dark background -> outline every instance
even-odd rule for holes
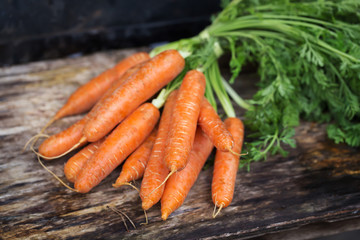
[[[33,61],[86,54],[102,50],[115,49],[148,45],[164,41],[171,41],[181,38],[195,35],[210,23],[210,16],[220,10],[220,0],[134,0],[128,1],[122,0],[88,0],[84,1],[80,0],[0,0],[0,66],[5,66]]]

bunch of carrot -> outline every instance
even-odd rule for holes
[[[137,53],[121,61],[114,67],[106,71],[79,88],[41,131],[60,118],[89,111],[82,119],[63,131],[48,138],[41,143],[36,154],[45,159],[55,159],[83,146],[86,146],[67,161],[64,172],[68,181],[74,183],[74,190],[81,193],[86,193],[96,186],[124,161],[122,171],[113,186],[131,185],[131,181],[143,178],[139,192],[142,202],[142,209],[147,210],[161,200],[161,215],[164,220],[183,203],[214,146],[217,148],[212,185],[212,198],[215,205],[214,218],[222,208],[228,206],[232,202],[235,181],[244,134],[244,126],[234,113],[223,122],[214,108],[204,96],[207,80],[201,70],[185,70],[185,60],[177,50],[166,50],[151,58],[148,54],[143,52]],[[171,86],[163,89],[157,98],[151,102],[147,101],[166,85]],[[173,80],[180,77],[181,81],[176,85]],[[164,104],[161,115],[159,110]]]

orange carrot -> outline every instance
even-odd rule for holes
[[[91,110],[89,113],[89,115],[90,117],[92,113],[97,106],[102,105],[106,98],[110,97],[114,91],[127,81],[130,76],[131,76],[141,68],[147,61],[144,61],[130,68],[115,81],[114,82],[107,90],[100,99]]]
[[[93,142],[100,139],[108,133],[120,122],[140,105],[152,96],[159,90],[177,76],[182,70],[184,68],[185,62],[181,55],[175,50],[166,50],[148,61],[133,75],[120,87],[115,90],[111,96],[94,110],[96,114],[87,121],[84,130],[84,134],[89,141]]]
[[[140,196],[142,200],[142,209],[147,210],[159,201],[163,193],[165,185],[164,184],[160,187],[158,187],[166,178],[169,172],[169,171],[165,164],[164,159],[164,150],[166,146],[167,139],[168,133],[170,129],[170,124],[172,115],[172,111],[176,100],[177,90],[170,94],[166,101],[162,114],[159,125],[158,131],[154,145],[147,165],[145,171],[141,185],[140,192]]]
[[[140,52],[132,55],[120,61],[117,65],[112,68],[107,70],[80,87],[70,96],[64,106],[57,112],[53,118],[53,122],[54,121],[63,117],[71,115],[78,114],[85,112],[91,108],[101,97],[112,84],[115,81],[129,69],[137,64],[145,61],[150,58],[148,54],[144,52]]]
[[[49,159],[48,160],[57,158],[70,150],[75,150],[74,146],[80,147],[87,142],[83,135],[83,129],[86,122],[88,118],[92,116],[92,111],[90,111],[85,117],[74,124],[67,129],[59,133],[54,135],[47,139],[40,145],[39,150],[40,155],[45,159]],[[96,103],[96,105],[101,104],[103,99],[105,99],[112,94],[113,91],[122,84],[133,74],[138,70],[141,64],[139,64],[129,69],[118,79],[114,83],[106,92],[102,97],[100,101]],[[81,139],[82,143],[78,144]]]
[[[86,162],[97,150],[104,140],[104,138],[96,142],[92,143],[85,147],[68,160],[64,168],[64,173],[69,182],[74,182],[75,180],[77,175]]]
[[[220,212],[221,208],[227,207],[231,202],[233,198],[234,189],[236,177],[237,172],[239,164],[239,156],[231,153],[217,150],[215,158],[214,168],[213,172],[212,189],[212,200],[216,207],[220,207],[216,214],[214,210],[214,217]],[[226,128],[229,130],[233,137],[235,142],[233,150],[238,153],[240,153],[242,148],[244,133],[244,128],[243,124],[241,120],[237,118],[227,118],[225,121]]]
[[[78,114],[86,111],[92,107],[103,95],[110,95],[117,87],[121,85],[124,80],[130,76],[134,71],[132,67],[146,61],[150,58],[148,54],[144,52],[140,52],[132,55],[127,58],[123,60],[114,67],[106,71],[82,86],[70,96],[68,100],[65,104],[46,125],[42,128],[38,134],[33,137],[24,145],[24,151],[31,142],[31,149],[35,145],[37,141],[48,126],[49,126],[55,121],[63,117],[70,115]],[[109,90],[108,90],[112,83],[113,87]],[[54,155],[52,158],[56,158]]]
[[[82,133],[85,123],[87,119],[85,117],[74,124],[68,128],[61,132],[51,136],[44,141],[39,147],[38,151],[44,159],[48,159],[48,160],[56,158],[71,150],[75,149],[74,146],[81,147],[87,142]]]
[[[227,151],[231,150],[234,144],[233,138],[230,133],[226,128],[224,123],[218,115],[215,110],[204,96],[201,104],[201,108],[198,123],[202,129],[208,136],[212,141],[216,148],[221,151]]]
[[[184,168],[186,165],[193,143],[200,111],[201,102],[203,98],[205,90],[205,76],[200,72],[196,70],[190,70],[185,76],[179,90],[172,116],[172,122],[170,128],[169,136],[167,140],[167,145],[165,149],[165,155],[164,159],[167,166],[171,173],[171,174]]]
[[[145,103],[139,107],[120,124],[113,131],[106,139],[95,153],[86,163],[77,176],[74,185],[78,192],[84,193],[88,192],[97,185],[119,165],[123,162],[123,160],[135,150],[146,138],[154,128],[158,120],[160,114],[158,109],[150,103]]]
[[[190,154],[188,163],[184,169],[176,173],[170,177],[166,183],[165,189],[163,195],[161,199],[161,207],[162,219],[166,220],[171,213],[181,206],[185,199],[191,188],[195,182],[203,166],[210,154],[213,148],[213,145],[211,141],[202,130],[198,127],[196,134],[194,143],[193,148]]]
[[[156,136],[157,130],[156,127],[153,131],[145,141],[128,157],[123,166],[120,174],[116,181],[113,185],[115,187],[119,187],[131,181],[136,180],[142,177],[143,175],[153,147]]]

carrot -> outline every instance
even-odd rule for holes
[[[42,157],[49,160],[57,158],[65,154],[74,149],[83,145],[87,142],[83,135],[83,129],[86,122],[88,118],[92,116],[92,111],[90,111],[85,117],[74,124],[65,130],[59,133],[52,136],[44,141],[39,147],[39,152]],[[133,74],[138,70],[141,64],[139,64],[132,67],[125,72],[120,78],[116,80],[113,84],[106,92],[102,97],[100,101],[96,103],[96,105],[101,104],[103,99],[105,99],[112,94],[113,91],[122,84]],[[79,144],[80,139],[81,143]]]
[[[172,115],[172,123],[171,121],[169,136],[167,140],[167,146],[165,149],[165,155],[164,160],[171,174],[184,168],[185,167],[191,150],[195,135],[200,110],[201,102],[203,98],[205,90],[205,76],[200,72],[196,70],[190,70],[185,76],[179,90]]]
[[[69,182],[74,182],[75,180],[77,175],[86,162],[97,150],[104,140],[105,139],[102,139],[98,141],[90,144],[85,147],[68,160],[64,168],[64,173]]]
[[[120,174],[116,181],[113,185],[115,187],[119,187],[130,182],[131,181],[136,180],[142,177],[143,175],[153,147],[155,141],[157,129],[155,128],[146,140],[128,157],[123,166]]]
[[[160,114],[158,109],[150,103],[145,103],[139,107],[120,124],[113,131],[106,139],[95,153],[86,163],[77,176],[74,185],[78,192],[84,193],[88,192],[97,185],[117,167],[129,155],[142,143],[154,128],[158,120]]]
[[[129,69],[137,64],[147,60],[151,57],[145,52],[140,52],[132,55],[124,59],[112,68],[105,71],[99,75],[77,89],[68,99],[64,106],[57,112],[53,118],[53,122],[54,121],[66,116],[83,113],[90,109],[101,97],[112,84],[115,81]]]
[[[91,110],[89,113],[89,116],[92,116],[92,112],[100,105],[102,105],[106,98],[110,97],[114,91],[127,81],[128,81],[128,78],[136,72],[143,66],[146,61],[143,62],[138,64],[130,68],[110,86],[100,99]]]
[[[38,151],[41,157],[45,159],[49,160],[60,157],[70,151],[75,149],[75,147],[79,147],[83,146],[87,142],[82,133],[85,123],[87,119],[85,117],[74,124],[68,128],[61,132],[51,136],[44,141],[39,147]]]
[[[99,140],[108,133],[120,122],[138,107],[142,103],[144,102],[152,96],[159,90],[177,76],[182,70],[184,68],[185,62],[182,56],[175,50],[166,50],[148,61],[133,75],[120,87],[115,90],[111,96],[106,99],[103,104],[99,105],[94,111],[95,111],[94,117],[90,118],[87,122],[84,129],[84,134],[89,141],[93,142]]]
[[[39,138],[45,135],[41,133],[43,133],[47,127],[48,127],[55,121],[63,117],[67,116],[81,113],[86,111],[90,109],[103,95],[108,96],[128,78],[136,69],[131,69],[135,66],[143,62],[148,60],[150,58],[148,54],[144,52],[139,52],[128,57],[120,62],[114,67],[104,72],[97,77],[82,86],[70,96],[68,100],[65,104],[45,126],[41,129],[39,133],[31,138],[24,146],[23,151],[31,143],[31,149],[34,146]],[[109,90],[109,88],[112,84],[112,86]]]
[[[234,189],[237,171],[239,164],[239,156],[228,152],[217,150],[215,158],[213,174],[212,185],[212,199],[215,206],[220,208],[216,214],[214,209],[213,218],[219,213],[221,209],[227,207],[231,202],[233,198]],[[241,120],[237,118],[227,118],[225,121],[226,128],[229,130],[233,137],[235,142],[233,150],[238,153],[240,153],[242,148],[244,133],[244,128],[243,124]]]
[[[197,128],[196,134],[194,143],[193,148],[190,154],[188,163],[184,169],[176,173],[170,177],[166,183],[165,189],[163,195],[161,199],[161,209],[162,219],[166,220],[171,213],[181,206],[185,199],[191,188],[195,182],[203,166],[210,154],[213,148],[213,145],[210,139],[204,134],[200,128]]]
[[[198,123],[202,129],[208,136],[212,141],[216,148],[221,151],[228,151],[232,149],[234,142],[231,134],[226,128],[224,123],[218,115],[215,110],[205,97],[204,97],[201,104],[201,108]]]
[[[176,90],[170,94],[166,101],[159,124],[158,131],[154,145],[147,165],[145,171],[141,185],[140,192],[140,196],[142,200],[142,209],[147,210],[159,201],[163,193],[165,185],[158,187],[166,178],[169,172],[165,164],[164,159],[164,150],[166,145],[168,133],[170,129],[170,124],[172,115],[172,111],[176,100],[177,90]]]

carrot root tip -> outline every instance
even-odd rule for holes
[[[217,205],[215,203],[213,214],[212,213],[214,219],[218,214],[219,214],[222,209],[224,205],[225,204],[221,204],[219,208],[219,210],[218,208],[216,212],[216,209]]]
[[[231,153],[235,155],[240,157],[241,156],[248,155],[248,152],[243,154],[238,153],[229,148],[227,150]]]
[[[31,142],[30,148],[34,146],[38,139],[42,137],[47,138],[51,137],[50,136],[46,134],[39,133],[35,135],[28,140],[24,146],[22,150],[23,153]]]
[[[59,119],[55,117],[51,118],[53,119],[50,119],[40,131],[40,132],[31,138],[29,140],[25,145],[23,149],[23,151],[25,151],[28,145],[31,143],[31,147],[33,147],[36,143],[40,137],[46,137],[48,138],[49,136],[45,134],[43,134],[46,129],[53,123],[57,120]]]
[[[162,220],[166,221],[169,215],[169,213],[168,212],[164,212],[164,214],[163,212],[161,216]]]
[[[140,191],[137,187],[132,184],[128,182],[125,182],[121,183],[116,183],[112,185],[113,187],[118,188],[124,185],[126,185],[130,186],[138,192],[140,192]]]
[[[53,177],[57,180],[64,186],[70,190],[76,192],[77,192],[79,191],[75,189],[66,184],[63,180],[60,179],[57,175],[44,165],[39,156],[37,155],[38,162],[39,162],[42,167],[52,175],[53,175]]]
[[[109,208],[121,217],[125,226],[125,227],[127,230],[128,232],[129,230],[128,228],[125,220],[124,217],[129,221],[134,228],[135,230],[136,228],[136,227],[134,223],[128,216],[128,215],[118,209],[117,208],[110,205],[106,206]]]
[[[162,183],[149,193],[146,197],[147,198],[154,192],[157,190],[166,183],[166,182],[176,171],[177,170],[172,170],[165,179]]]
[[[148,223],[148,219],[147,215],[146,210],[142,210],[144,211],[145,221],[145,223],[140,223],[140,225],[147,225]]]
[[[54,117],[48,121],[45,125],[40,131],[39,133],[43,133],[49,126],[57,120],[60,119],[56,116]]]

